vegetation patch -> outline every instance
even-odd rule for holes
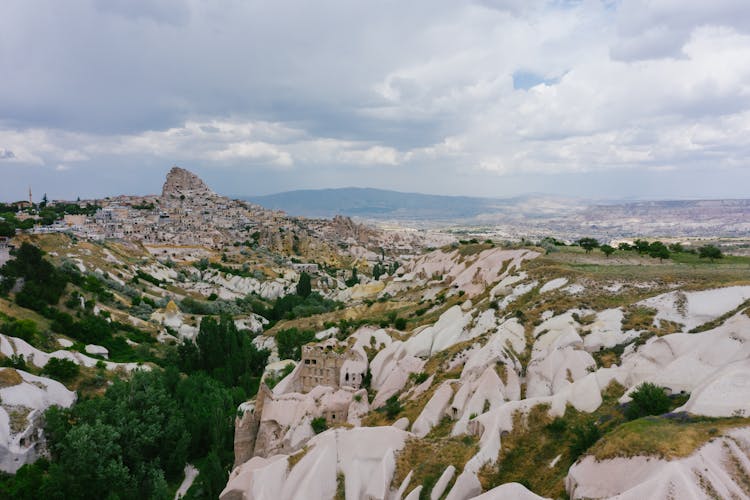
[[[598,439],[625,420],[619,410],[617,401],[626,390],[614,381],[602,392],[603,404],[594,412],[589,414],[568,406],[563,417],[552,418],[548,413],[549,405],[537,405],[526,413],[520,412],[515,413],[513,431],[501,438],[502,446],[496,465],[484,467],[480,472],[479,477],[485,491],[507,482],[518,482],[540,495],[552,498],[561,498],[565,496],[564,479],[570,466]],[[558,457],[554,467],[548,467]]]
[[[450,465],[455,466],[459,475],[467,461],[479,451],[478,439],[470,436],[443,436],[444,432],[429,433],[431,434],[422,439],[411,438],[407,440],[404,447],[398,454],[396,458],[396,469],[391,487],[398,488],[410,471],[414,470],[410,484],[424,486],[420,495],[420,499],[430,498],[430,493],[435,484],[445,470]],[[448,428],[453,423],[449,419]]]
[[[32,410],[33,409],[23,406],[12,406],[6,407],[9,417],[9,422],[11,433],[16,434],[25,430],[28,424],[28,417]]]
[[[14,386],[22,383],[23,381],[21,376],[15,369],[11,368],[0,369],[0,388],[5,388]]]
[[[638,331],[649,330],[654,328],[653,322],[657,312],[655,309],[646,307],[633,305],[625,308],[622,324],[623,331],[633,330]]]
[[[288,457],[288,469],[291,471],[296,465],[298,463],[305,457],[309,450],[310,449],[306,446],[299,451],[293,454]]]
[[[750,425],[750,418],[730,418],[722,419],[695,417],[682,414],[661,416],[651,416],[639,419],[623,424],[593,446],[590,452],[598,461],[617,457],[654,456],[666,459],[671,459],[688,456],[711,439],[719,436],[731,429]]]
[[[346,500],[345,489],[345,478],[344,474],[339,472],[337,475],[337,484],[336,493],[334,499],[337,500]]]

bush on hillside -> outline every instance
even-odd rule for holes
[[[671,402],[669,396],[665,393],[664,389],[651,383],[646,382],[641,384],[631,395],[632,400],[626,408],[625,413],[626,418],[632,420],[650,415],[660,415],[666,413],[670,410]]]

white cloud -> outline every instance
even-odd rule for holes
[[[0,26],[7,39],[9,76],[0,81],[0,107],[8,121],[0,126],[0,149],[14,154],[0,157],[3,164],[95,164],[105,158],[148,158],[167,163],[186,160],[210,167],[237,166],[267,169],[269,175],[323,171],[358,172],[361,186],[371,184],[373,169],[349,169],[353,166],[391,167],[390,178],[418,180],[425,191],[442,184],[467,193],[472,171],[483,174],[477,184],[497,176],[618,170],[743,169],[750,154],[750,14],[745,0],[686,2],[678,0],[582,1],[575,2],[498,0],[360,3],[336,0],[323,4],[248,1],[218,6],[196,0],[179,3],[119,2],[103,10],[76,3],[65,15],[93,28],[84,31],[58,20],[60,6],[31,10],[20,0],[13,1]],[[514,87],[514,75],[529,74],[544,82],[526,89]],[[433,168],[456,180],[451,183],[417,173]],[[89,59],[71,56],[94,44],[101,49]],[[32,29],[44,20],[49,30]]]

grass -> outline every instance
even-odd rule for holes
[[[640,331],[648,330],[652,328],[654,319],[657,313],[656,309],[640,306],[631,305],[625,308],[622,324],[622,330],[627,331],[631,330]]]
[[[345,478],[344,474],[339,472],[336,477],[337,481],[337,486],[335,495],[334,500],[346,500],[345,489]]]
[[[588,443],[581,436],[585,430],[595,429],[603,434],[625,420],[618,408],[617,400],[624,392],[624,388],[618,384],[613,383],[602,393],[604,403],[592,414],[583,413],[570,406],[562,417],[554,418],[548,415],[549,406],[540,404],[529,410],[527,414],[518,411],[513,417],[514,423],[512,432],[502,437],[502,446],[496,466],[486,466],[480,471],[479,478],[485,491],[507,482],[518,482],[540,495],[552,498],[562,498],[565,494],[564,480],[570,467],[578,457],[581,448],[586,448]],[[560,455],[554,467],[548,466]]]
[[[458,252],[461,257],[467,257],[477,255],[484,251],[495,247],[495,244],[485,243],[472,243],[470,244],[464,244],[459,246]]]
[[[541,269],[558,270],[554,277],[564,276],[574,276],[579,279],[608,280],[631,282],[635,280],[656,282],[661,285],[667,285],[673,283],[685,283],[685,290],[697,290],[720,286],[749,283],[750,257],[730,256],[711,262],[690,254],[675,254],[673,259],[662,262],[646,256],[640,256],[635,252],[618,251],[608,259],[600,252],[585,253],[578,247],[559,247],[559,251],[536,259],[526,264],[529,270]]]
[[[36,312],[19,306],[9,300],[4,298],[0,298],[0,314],[19,320],[30,320],[35,322],[39,331],[49,330],[50,326],[50,321]]]
[[[306,446],[293,454],[289,455],[288,459],[288,470],[292,470],[297,463],[298,463],[305,457],[309,450],[310,449]]]
[[[720,436],[728,430],[739,427],[750,426],[750,418],[728,418],[724,419],[704,418],[687,418],[684,422],[679,419],[671,419],[661,416],[657,417],[646,417],[623,424],[591,448],[590,452],[598,461],[617,457],[652,456],[667,459],[686,457],[711,439]]]
[[[478,442],[476,438],[469,436],[450,437],[449,433],[453,422],[447,418],[447,422],[442,423],[423,439],[410,438],[396,457],[396,468],[391,486],[395,489],[399,487],[409,472],[413,470],[411,485],[424,485],[420,498],[428,498],[431,491],[437,481],[448,466],[453,465],[457,471],[456,475],[460,474],[468,460],[478,452]]]
[[[750,300],[746,300],[736,308],[711,321],[692,329],[689,333],[698,333],[707,331],[715,328],[723,324],[728,319],[744,310],[746,315],[750,316],[748,306],[750,306]]]
[[[16,385],[20,384],[24,381],[21,376],[15,369],[11,368],[4,368],[0,370],[0,388],[12,387]]]

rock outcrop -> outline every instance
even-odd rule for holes
[[[23,465],[34,461],[46,452],[42,424],[42,417],[45,410],[51,406],[69,407],[76,401],[76,395],[56,381],[11,368],[0,368],[0,471],[14,473]]]
[[[181,198],[183,195],[186,199],[198,196],[216,195],[198,176],[189,171],[179,167],[174,166],[168,173],[162,189],[162,198]]]
[[[567,490],[571,498],[605,498],[616,497],[622,500],[640,500],[646,498],[747,498],[750,493],[748,474],[750,470],[750,427],[732,430],[706,444],[688,457],[670,461],[653,457],[637,456],[626,458],[617,458],[599,461],[589,456],[572,466],[566,479]]]

